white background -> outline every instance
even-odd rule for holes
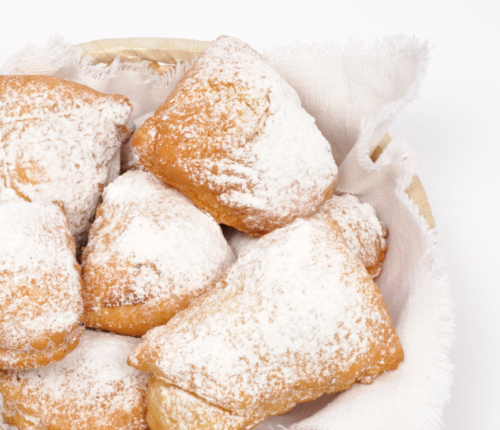
[[[102,38],[141,36],[172,37],[211,40],[223,33],[239,37],[258,50],[295,42],[341,42],[349,39],[403,33],[430,40],[434,48],[428,74],[419,99],[405,109],[390,129],[391,134],[404,136],[420,155],[419,175],[428,194],[447,259],[457,311],[457,337],[452,354],[456,369],[451,401],[446,407],[443,418],[446,430],[487,430],[500,428],[500,334],[500,283],[496,268],[500,261],[500,29],[500,1],[435,0],[321,1],[312,0],[301,2],[288,1],[254,0],[250,2],[186,0],[182,2],[135,0],[74,2],[50,0],[41,1],[1,0],[0,5],[0,64],[28,43],[44,44],[51,35],[59,34],[74,44]]]

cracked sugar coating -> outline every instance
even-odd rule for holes
[[[77,345],[81,332],[79,325],[83,311],[80,270],[75,258],[75,245],[70,233],[68,222],[63,210],[58,205],[42,202],[27,202],[21,199],[0,203],[0,368],[25,368],[36,367],[48,364],[53,360],[60,360]]]
[[[235,257],[223,235],[220,227],[212,217],[196,208],[188,198],[156,178],[149,172],[132,170],[121,176],[106,188],[103,194],[103,203],[99,208],[89,236],[89,242],[83,254],[82,274],[84,282],[85,323],[90,326],[123,334],[141,336],[149,329],[166,323],[175,313],[184,308],[196,297],[207,291],[234,261]]]
[[[132,145],[140,163],[159,178],[182,191],[199,207],[212,215],[217,221],[254,235],[262,235],[286,224],[298,217],[312,215],[332,195],[337,172],[329,144],[317,128],[314,119],[301,106],[299,97],[289,84],[250,47],[237,39],[222,36],[210,45],[198,58],[172,93],[152,117],[145,121],[132,138]]]
[[[4,421],[20,429],[46,429],[57,430],[80,429],[105,430],[148,430],[146,419],[146,400],[148,375],[138,371],[126,364],[127,356],[139,341],[134,338],[89,330],[85,330],[79,346],[63,360],[47,368],[27,371],[7,372],[0,372],[0,395],[4,400]]]
[[[380,275],[387,248],[386,238],[388,235],[388,230],[379,219],[374,209],[370,204],[360,202],[358,198],[353,195],[344,194],[340,196],[334,196],[326,202],[314,216],[318,218],[329,219],[337,222],[341,230],[346,243],[366,268],[370,275],[374,278]]]
[[[120,144],[132,133],[127,124],[133,108],[124,96],[102,94],[82,85],[48,76],[0,76],[0,195],[12,188],[20,196],[28,200],[63,201],[69,220],[72,234],[79,248],[84,243],[103,188],[120,173]]]
[[[213,290],[198,299],[164,326],[150,330],[129,358],[129,363],[142,370],[152,373],[167,386],[173,385],[197,396],[213,407],[260,421],[269,416],[283,413],[298,403],[314,399],[325,393],[346,389],[356,382],[369,383],[383,371],[397,368],[404,355],[381,294],[366,270],[348,249],[337,224],[317,219],[299,219],[290,225],[266,235],[245,251]]]

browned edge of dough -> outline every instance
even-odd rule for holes
[[[16,351],[0,349],[0,369],[11,370],[23,370],[44,367],[49,365],[54,362],[60,361],[64,358],[78,346],[80,338],[84,331],[84,327],[77,323],[73,328],[71,332],[67,333],[63,342],[58,345],[51,343],[45,350],[41,351],[32,350],[30,351]]]

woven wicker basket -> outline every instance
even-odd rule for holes
[[[208,46],[210,42],[185,39],[165,38],[125,38],[121,39],[104,39],[78,45],[87,53],[94,58],[95,64],[108,64],[118,57],[125,61],[134,63],[145,60],[151,61],[151,67],[161,73],[172,67],[179,61],[190,61],[194,59]],[[435,221],[433,217],[426,193],[419,178],[415,175],[406,192],[419,208],[419,212],[426,220],[430,228],[435,228]],[[375,162],[392,139],[387,134],[375,149],[371,157]]]

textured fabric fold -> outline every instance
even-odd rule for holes
[[[422,42],[413,37],[403,36],[393,36],[385,38],[366,41],[353,41],[344,45],[323,44],[295,45],[276,49],[267,54],[271,63],[301,95],[303,105],[308,112],[316,118],[317,125],[330,143],[336,162],[341,164],[356,142],[360,133],[363,118],[372,117],[389,105],[400,102],[401,108],[416,96],[426,69],[429,51],[427,42]],[[377,144],[386,132],[382,128],[373,133],[373,139]],[[387,119],[386,130],[392,121],[393,117]]]

